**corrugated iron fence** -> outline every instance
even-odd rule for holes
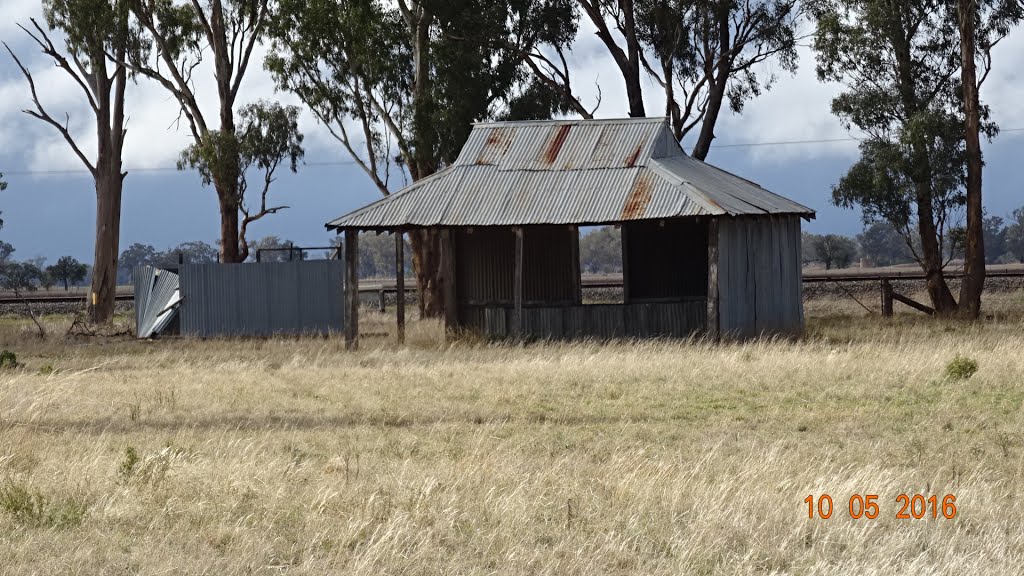
[[[343,306],[344,262],[337,260],[305,261],[252,264],[186,264],[179,267],[181,297],[180,314],[181,335],[204,337],[221,336],[265,336],[279,334],[308,334],[340,332],[344,329]]]

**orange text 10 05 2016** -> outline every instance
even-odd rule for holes
[[[950,493],[940,498],[936,495],[927,496],[920,494],[900,494],[896,497],[894,510],[896,519],[909,520],[930,518],[935,519],[941,518],[952,519],[957,515],[956,497]],[[848,499],[847,512],[852,519],[877,519],[881,511],[877,494],[854,494]],[[836,510],[833,499],[829,494],[808,495],[804,500],[809,518],[830,519]]]

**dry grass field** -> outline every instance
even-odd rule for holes
[[[817,302],[805,340],[714,345],[679,342],[544,344],[526,346],[441,343],[436,324],[414,323],[409,347],[397,348],[382,338],[365,340],[359,353],[345,353],[340,338],[231,341],[37,340],[22,322],[0,322],[0,346],[17,352],[21,367],[0,371],[0,573],[7,574],[826,574],[1010,574],[1024,564],[1024,318],[1005,311],[980,324],[944,323],[908,315],[887,321]],[[897,519],[897,495],[956,495],[956,518]],[[879,517],[851,519],[847,506],[852,494],[878,494]],[[805,497],[828,493],[835,503],[831,519],[809,519]]]

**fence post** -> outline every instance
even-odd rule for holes
[[[260,263],[261,261],[261,249],[257,249],[256,251],[255,258],[256,263]]]
[[[382,286],[379,290],[379,313],[385,313],[386,311],[385,288]]]
[[[890,280],[887,278],[881,278],[881,285],[882,311],[882,317],[893,317],[893,289]]]

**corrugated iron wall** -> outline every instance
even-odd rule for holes
[[[460,306],[460,324],[465,327],[483,329],[484,317],[473,309],[480,306],[511,306],[513,302],[513,289],[515,237],[511,227],[477,227],[471,232],[461,229],[455,231],[455,242],[457,277],[456,296]],[[578,242],[578,230],[566,226],[541,226],[524,228],[523,249],[524,253],[523,290],[524,303],[532,305],[549,304],[575,304],[578,297],[576,286],[579,269],[577,253],[573,243]]]
[[[307,334],[343,331],[343,289],[344,263],[340,259],[254,264],[189,264],[181,266],[179,272],[183,301],[181,305],[181,334],[201,337],[222,336],[266,336],[278,334]]]
[[[766,216],[762,217],[722,217],[719,222],[719,295],[720,329],[724,336],[748,337],[768,333],[799,333],[803,331],[801,248],[800,220],[798,216]]]
[[[460,303],[476,305],[501,304],[511,304],[513,299],[513,288],[515,237],[511,228],[503,227],[484,227],[473,229],[472,233],[464,229],[455,230],[456,296]]]
[[[622,224],[625,256],[628,260],[628,274],[626,279],[630,301],[634,302],[649,299],[668,299],[707,296],[708,272],[708,230],[706,221],[682,220],[648,221]]]
[[[575,287],[579,271],[579,265],[573,245],[578,239],[578,230],[566,226],[553,226],[549,227],[528,227],[524,229],[523,246],[524,257],[523,296],[524,302],[528,304],[575,304],[577,295]]]
[[[706,299],[690,299],[682,302],[658,303],[593,305],[523,308],[523,332],[528,338],[549,339],[591,338],[604,339],[631,337],[639,338],[662,337],[685,337],[702,333],[706,327]],[[482,332],[491,338],[504,338],[509,336],[511,308],[503,307],[480,307],[484,321]]]

